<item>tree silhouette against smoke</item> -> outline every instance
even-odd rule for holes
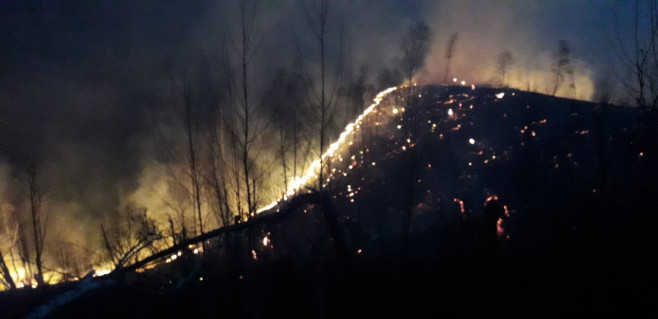
[[[419,22],[411,27],[402,41],[401,47],[403,55],[401,62],[401,66],[404,73],[408,80],[408,85],[405,99],[406,103],[406,109],[404,113],[404,130],[410,142],[408,150],[408,177],[405,193],[405,209],[403,221],[404,240],[403,245],[403,254],[407,247],[414,199],[415,195],[417,175],[416,162],[416,152],[414,146],[417,142],[418,130],[418,124],[416,118],[417,111],[415,106],[417,102],[417,97],[413,77],[416,72],[423,66],[426,57],[429,51],[429,47],[431,35],[429,29],[425,23]]]
[[[429,51],[431,33],[427,25],[423,22],[418,22],[409,29],[402,41],[401,47],[403,55],[401,63],[401,67],[410,84],[410,89],[413,85],[413,76],[423,65],[426,57]]]
[[[574,72],[571,63],[571,51],[570,46],[568,41],[564,40],[560,40],[558,43],[557,62],[557,66],[555,70],[555,82],[554,87],[552,93],[555,96],[561,84],[566,80],[568,80],[568,87],[570,95],[575,96],[575,89],[576,91],[574,76]]]
[[[497,64],[499,75],[500,86],[505,87],[508,85],[509,69],[514,63],[514,59],[512,53],[507,50],[501,53],[498,57]]]
[[[289,72],[282,68],[278,70],[272,82],[272,88],[268,101],[265,105],[272,114],[275,130],[279,138],[279,151],[280,162],[283,173],[283,190],[284,194],[289,188],[290,177],[298,176],[298,169],[304,171],[305,165],[299,159],[301,151],[300,148],[303,143],[310,150],[310,140],[304,137],[306,134],[303,119],[308,115],[309,111],[306,103],[303,102],[304,91],[308,89],[308,83],[300,73],[294,66],[293,70]]]
[[[201,198],[200,175],[198,166],[199,158],[196,142],[196,126],[197,121],[193,114],[192,107],[192,93],[188,83],[184,80],[183,87],[183,98],[185,113],[185,130],[189,155],[188,161],[190,171],[189,171],[192,187],[192,196],[193,210],[197,212],[196,226],[198,223],[198,234],[204,234],[201,205]],[[195,233],[197,230],[195,226]]]
[[[12,250],[16,243],[18,236],[18,226],[15,220],[13,220],[14,214],[10,209],[5,209],[4,205],[0,202],[0,228],[0,240],[8,242],[8,247],[5,251],[5,247],[0,247],[0,281],[5,288],[16,289],[16,284],[11,276],[11,272],[7,264],[7,260],[14,261]],[[9,252],[9,259],[5,259],[7,255]],[[10,238],[3,238],[3,235]]]
[[[327,0],[320,0],[318,1],[311,1],[311,8],[302,2],[302,6],[307,23],[310,28],[319,48],[320,60],[320,83],[319,87],[311,80],[310,96],[311,103],[317,103],[319,111],[319,146],[320,165],[318,183],[318,189],[323,189],[326,181],[324,174],[325,166],[332,163],[330,160],[326,161],[321,157],[324,153],[327,142],[327,134],[335,108],[337,88],[342,76],[343,70],[343,26],[340,27],[337,60],[334,66],[333,74],[334,80],[332,85],[328,83],[329,76],[328,72],[328,42],[329,38],[328,29],[330,21],[330,2]],[[306,75],[310,78],[312,77],[306,69]]]
[[[450,71],[450,65],[452,57],[453,57],[455,48],[456,42],[458,38],[458,33],[453,33],[449,39],[445,54],[446,62],[446,68],[445,72],[444,83],[449,83]]]
[[[256,110],[252,102],[249,75],[250,62],[255,54],[259,39],[259,31],[256,27],[258,1],[253,1],[253,6],[247,7],[248,1],[241,1],[239,11],[240,15],[238,37],[237,41],[231,36],[231,44],[238,57],[240,80],[239,84],[232,86],[236,104],[239,111],[235,113],[238,117],[237,127],[234,128],[239,150],[239,154],[247,206],[247,216],[253,216],[257,208],[257,162],[254,158],[253,151],[254,143],[264,129],[257,127]]]
[[[158,230],[154,220],[148,217],[146,208],[127,207],[121,210],[116,211],[106,226],[102,224],[100,226],[107,255],[114,265],[115,269],[119,269],[131,263],[135,262],[143,251],[152,248],[154,243],[158,240],[162,238],[162,234]]]
[[[45,244],[46,233],[48,222],[48,214],[43,215],[42,208],[43,191],[41,188],[41,177],[39,165],[35,162],[30,162],[26,169],[26,175],[28,180],[28,184],[30,205],[30,211],[32,226],[33,242],[35,253],[35,263],[37,272],[34,275],[38,285],[41,286],[46,284],[43,276],[43,252]]]

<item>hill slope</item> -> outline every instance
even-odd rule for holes
[[[177,260],[140,273],[128,274],[116,285],[95,291],[55,311],[54,317],[172,317],[179,313],[194,317],[238,316],[243,317],[344,317],[394,315],[408,317],[425,314],[474,317],[501,315],[509,317],[545,317],[569,314],[626,314],[652,310],[656,291],[657,218],[654,213],[658,201],[649,192],[656,189],[655,120],[632,109],[563,99],[512,90],[462,87],[426,86],[413,91],[412,100],[406,87],[389,94],[345,139],[329,161],[331,175],[324,186],[334,203],[310,202],[291,208],[284,203],[263,214],[290,210],[290,217],[273,220],[255,219],[245,227],[209,240],[203,257],[184,250]]]

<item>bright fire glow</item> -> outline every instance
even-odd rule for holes
[[[370,114],[381,102],[386,96],[397,89],[397,87],[391,87],[381,92],[374,98],[374,102],[353,122],[348,124],[335,142],[330,145],[321,157],[322,161],[325,161],[333,156],[339,149],[342,144],[346,141],[348,136],[353,133],[355,126],[360,125],[368,114]],[[278,200],[258,209],[257,214],[268,210],[276,206],[285,197],[293,196],[302,186],[306,185],[316,177],[320,169],[321,160],[317,159],[311,163],[311,164],[306,171],[301,177],[297,176],[289,186],[285,194]]]

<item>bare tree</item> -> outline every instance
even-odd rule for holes
[[[498,67],[500,86],[505,88],[508,84],[507,84],[509,68],[514,64],[514,60],[511,52],[506,50],[501,53],[498,57],[497,62],[497,69]]]
[[[417,175],[416,162],[416,154],[414,146],[417,142],[418,122],[416,118],[417,112],[416,108],[417,98],[414,88],[413,76],[422,66],[428,53],[431,34],[429,29],[424,23],[420,22],[408,29],[407,36],[403,38],[401,47],[403,54],[401,62],[402,69],[409,80],[407,95],[405,99],[407,106],[403,116],[404,122],[404,130],[410,143],[408,151],[408,176],[405,199],[405,209],[403,221],[404,238],[403,245],[403,251],[406,251],[407,246],[414,201]]]
[[[163,237],[157,228],[154,220],[147,216],[147,210],[144,208],[127,207],[123,209],[116,211],[114,216],[111,217],[106,227],[102,224],[100,226],[107,254],[114,265],[115,269],[119,269],[133,262],[136,262],[142,252],[147,249],[152,249],[155,242]]]
[[[37,163],[33,161],[26,166],[26,175],[28,182],[28,186],[30,205],[30,213],[32,226],[33,242],[35,253],[36,274],[34,274],[38,285],[44,285],[45,283],[43,275],[43,252],[45,243],[46,233],[48,222],[48,214],[43,215],[42,208],[43,190],[41,189],[40,178],[40,169]]]
[[[455,45],[458,38],[458,33],[453,33],[449,39],[445,54],[446,62],[446,69],[445,74],[444,83],[449,83],[450,69],[450,63],[452,58],[454,54]]]
[[[575,97],[575,88],[574,72],[571,63],[571,57],[570,59],[571,51],[570,46],[568,41],[564,40],[560,40],[558,43],[557,62],[557,66],[555,70],[555,82],[553,90],[552,95],[556,94],[560,86],[565,80],[569,81],[568,84],[569,92]]]
[[[1,202],[0,204],[0,227],[2,227],[3,231],[0,231],[0,235],[4,234],[5,238],[0,237],[3,241],[9,243],[7,251],[4,252],[10,251],[15,244],[17,235],[18,228],[10,226],[10,224],[16,224],[11,222],[12,211],[6,211]],[[11,289],[15,289],[16,285],[12,277],[8,266],[5,260],[5,255],[3,254],[3,249],[0,249],[0,282],[2,282],[5,287],[9,287]],[[9,238],[11,233],[15,233],[14,234],[13,238]],[[16,230],[12,232],[12,228]]]
[[[421,21],[409,28],[405,37],[403,38],[401,46],[403,57],[401,62],[401,66],[404,74],[410,82],[410,89],[413,85],[413,76],[423,65],[429,50],[430,31],[427,25]]]
[[[231,218],[234,213],[230,206],[229,183],[229,173],[228,164],[225,159],[223,127],[221,125],[221,121],[216,122],[212,121],[210,124],[210,130],[208,133],[207,146],[208,166],[209,170],[206,174],[206,184],[215,201],[213,206],[216,210],[220,225],[223,226],[229,226],[232,222]]]
[[[203,222],[201,206],[201,198],[200,175],[198,165],[198,151],[196,147],[196,142],[197,120],[194,116],[192,108],[192,92],[187,79],[183,79],[183,100],[185,113],[184,116],[184,120],[185,132],[187,140],[188,158],[190,180],[192,188],[192,201],[197,217],[195,225],[198,225],[198,233],[203,234]]]
[[[254,143],[264,131],[263,125],[258,125],[257,111],[259,107],[252,102],[251,91],[249,84],[249,70],[250,62],[256,53],[260,38],[256,22],[258,10],[258,1],[240,1],[240,11],[239,29],[237,39],[229,32],[231,46],[236,54],[239,66],[239,84],[231,83],[233,101],[236,105],[234,115],[238,119],[233,123],[228,123],[232,142],[237,149],[241,174],[237,179],[241,179],[246,194],[235,194],[239,202],[244,195],[247,207],[246,212],[248,217],[255,214],[257,206],[255,175],[257,175],[258,164],[253,153]],[[232,81],[236,78],[229,68],[229,77]],[[240,185],[235,185],[236,193],[240,193]],[[242,215],[242,210],[240,206],[238,214]]]
[[[303,10],[309,26],[318,45],[320,57],[320,72],[319,77],[320,83],[319,87],[310,80],[311,86],[310,90],[314,98],[311,104],[317,104],[319,113],[319,138],[320,166],[318,184],[319,189],[323,189],[325,181],[324,172],[326,164],[322,156],[324,153],[329,129],[332,118],[336,94],[338,87],[338,83],[342,75],[343,59],[343,31],[342,24],[340,30],[339,51],[336,64],[334,66],[334,80],[331,86],[328,80],[328,53],[327,46],[329,38],[328,34],[329,14],[329,0],[320,0],[318,1],[312,1],[312,8],[307,7],[302,1]],[[306,76],[311,78],[307,69]],[[332,163],[329,159],[328,164]]]
[[[631,76],[631,81],[622,79],[622,83],[642,112],[650,109],[655,111],[658,107],[658,5],[653,1],[635,1],[634,6],[633,37],[633,41],[630,45],[626,43],[618,36],[617,41],[619,48],[618,53],[623,66]],[[643,21],[642,14],[650,21]],[[645,34],[644,30],[649,30]]]
[[[11,274],[8,267],[2,254],[2,252],[0,252],[0,276],[3,282],[12,289],[13,289],[17,288],[11,276]]]

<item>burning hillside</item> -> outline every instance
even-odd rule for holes
[[[655,135],[648,125],[652,119],[634,109],[565,99],[508,89],[467,86],[414,86],[387,90],[328,148],[325,158],[327,175],[321,190],[313,190],[315,174],[301,176],[281,201],[263,209],[251,219],[185,243],[137,268],[137,272],[94,279],[105,284],[59,307],[57,288],[32,299],[57,317],[73,318],[102,312],[111,318],[135,314],[162,315],[184,311],[199,318],[218,313],[255,317],[265,314],[288,317],[367,315],[388,313],[421,314],[438,304],[441,313],[477,316],[494,313],[508,316],[559,314],[576,311],[601,313],[629,311],[627,306],[648,301],[649,296],[631,292],[646,282],[656,283],[655,273],[647,268],[655,257],[655,216],[648,214],[657,203],[648,191],[656,186]],[[18,316],[33,308],[24,307],[13,311]],[[3,300],[20,300],[16,295],[5,295]]]

